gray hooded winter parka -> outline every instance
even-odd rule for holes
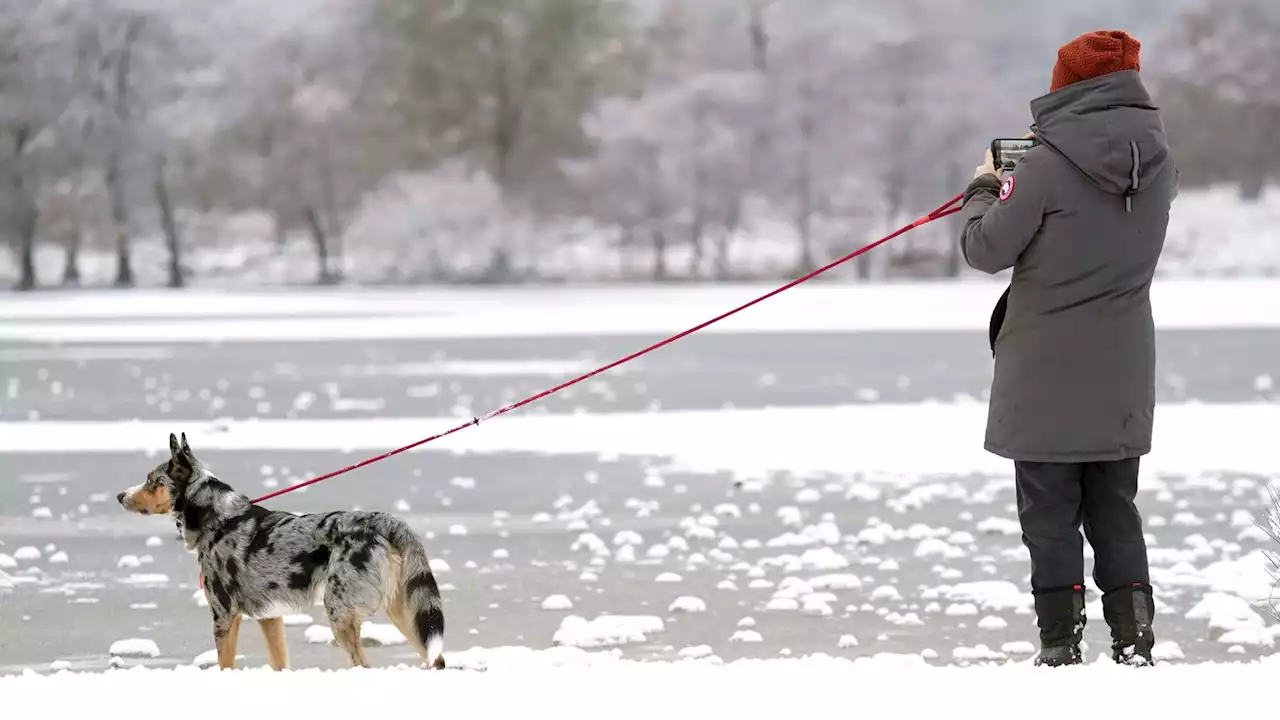
[[[991,338],[995,364],[985,441],[987,451],[1014,460],[1049,462],[1086,462],[1119,460],[1144,455],[1151,450],[1155,396],[1155,343],[1150,288],[1163,245],[1178,180],[1159,113],[1135,71],[1122,71],[1079,82],[1031,102],[1037,143],[1002,183],[993,174],[976,178],[964,194],[962,252],[970,267],[992,274],[1013,267],[1011,284],[992,317]]]

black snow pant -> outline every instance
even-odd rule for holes
[[[1111,462],[1067,463],[1015,462],[1017,505],[1023,540],[1030,554],[1032,592],[1038,594],[1084,586],[1083,540],[1080,534],[1081,526],[1094,552],[1094,580],[1100,590],[1105,593],[1136,584],[1149,585],[1149,567],[1140,514],[1135,504],[1138,482],[1139,458]]]

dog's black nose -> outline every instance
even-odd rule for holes
[[[118,503],[123,504],[125,496],[125,492],[122,492],[117,495],[117,499]]]

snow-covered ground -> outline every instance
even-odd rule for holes
[[[341,266],[352,283],[425,282],[440,265],[457,272],[474,273],[484,268],[491,248],[504,239],[517,249],[516,266],[523,272],[575,281],[643,280],[652,276],[653,254],[648,246],[618,247],[616,234],[580,221],[546,221],[534,224],[503,216],[497,204],[475,201],[465,187],[431,191],[420,197],[400,186],[371,197],[363,214],[355,218],[341,244],[347,251]],[[1175,203],[1160,273],[1167,277],[1214,276],[1274,276],[1280,272],[1280,189],[1272,188],[1256,202],[1242,202],[1233,187],[1185,190]],[[189,249],[183,263],[192,270],[195,285],[248,287],[311,284],[317,276],[315,248],[304,232],[292,233],[283,247],[276,244],[270,220],[259,212],[226,216],[183,213],[181,230]],[[795,267],[799,245],[787,221],[763,221],[732,239],[729,266],[734,277],[777,277]],[[167,276],[167,252],[160,237],[154,232],[137,236],[134,242],[135,271],[141,286],[163,285]],[[935,249],[941,257],[952,241],[950,225],[937,222],[872,253],[873,266],[882,267],[891,248],[906,243]],[[81,269],[85,286],[108,286],[114,278],[115,260],[107,243],[82,251]],[[894,229],[871,222],[843,227],[827,255],[835,258]],[[57,286],[61,280],[64,254],[60,247],[45,243],[37,251],[37,266],[41,284]],[[685,276],[693,255],[689,245],[677,244],[666,250],[667,265],[673,278]],[[0,287],[12,284],[18,275],[13,254],[0,251]],[[708,239],[700,272],[709,277],[714,252]],[[841,267],[831,275],[849,277],[853,270]]]
[[[421,716],[489,718],[513,718],[541,714],[561,720],[580,718],[701,718],[713,715],[740,718],[820,717],[841,716],[980,719],[1077,717],[1083,703],[1105,714],[1135,709],[1146,716],[1176,718],[1263,716],[1274,706],[1274,680],[1280,666],[1275,657],[1257,663],[1158,667],[1135,672],[1105,663],[1048,671],[1021,667],[929,668],[918,657],[886,656],[854,660],[826,657],[718,663],[712,658],[665,663],[636,663],[601,654],[490,652],[487,672],[431,672],[404,667],[353,672],[295,671],[278,674],[259,669],[228,673],[190,668],[168,671],[140,669],[102,674],[61,673],[0,678],[0,700],[8,717],[84,718],[108,713],[137,720],[173,717],[176,707],[186,719],[225,718],[228,713],[251,713],[254,717],[363,718]]]

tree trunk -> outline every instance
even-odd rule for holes
[[[67,245],[64,258],[64,266],[62,276],[62,285],[66,287],[78,287],[81,283],[81,274],[79,266],[80,251],[83,240],[82,231],[77,222],[77,226],[73,230]]]
[[[129,212],[121,173],[123,136],[128,133],[130,124],[130,111],[128,87],[133,47],[144,27],[144,17],[135,15],[128,20],[118,63],[116,67],[114,113],[120,128],[120,135],[115,140],[108,157],[106,172],[107,191],[110,198],[111,210],[116,233],[116,253],[117,267],[114,285],[121,288],[134,287],[135,279],[132,265],[131,246],[129,234]]]
[[[109,155],[105,171],[105,183],[111,209],[111,214],[115,232],[116,274],[114,285],[123,288],[132,287],[135,283],[132,265],[131,248],[129,233],[129,213],[121,178],[119,152],[114,150]]]
[[[74,205],[72,212],[72,224],[65,249],[62,283],[63,287],[78,287],[81,283],[81,274],[79,264],[84,235],[83,208],[85,203],[84,176],[84,168],[83,155],[78,160],[74,189],[71,195]],[[88,133],[82,135],[82,140],[87,141]]]
[[[503,202],[507,203],[514,186],[512,162],[522,122],[521,110],[512,90],[505,45],[498,49],[499,59],[495,79],[495,102],[492,135],[493,170],[495,182],[500,189]],[[485,280],[492,282],[504,282],[510,280],[513,268],[512,253],[505,233],[498,239],[485,272]]]
[[[284,221],[280,212],[273,212],[272,215],[273,226],[275,245],[277,252],[282,252],[287,244],[287,226]]]
[[[729,208],[722,224],[722,231],[716,241],[715,275],[716,280],[721,282],[729,280],[731,275],[730,260],[730,253],[732,241],[741,221],[742,199],[739,197],[729,203]]]
[[[768,51],[769,39],[765,27],[763,17],[763,10],[761,0],[753,0],[750,9],[751,14],[748,29],[753,67],[760,72],[768,72]]]
[[[705,97],[700,95],[695,99],[693,120],[694,124],[693,173],[690,200],[690,209],[691,213],[688,237],[691,251],[687,274],[692,278],[700,276],[704,255],[702,242],[706,224],[705,198],[707,194],[708,174],[706,166],[699,156],[699,152],[706,142],[707,109]]]
[[[798,161],[796,196],[797,208],[796,221],[800,250],[796,272],[797,276],[808,274],[817,267],[812,242],[813,189],[812,150],[816,123],[813,111],[812,87],[806,82],[801,90],[800,145]]]
[[[19,231],[20,253],[20,278],[15,289],[23,291],[35,290],[38,285],[35,262],[35,235],[38,213],[34,207],[30,206],[24,210]]]
[[[651,237],[654,253],[654,261],[652,279],[658,282],[665,281],[668,277],[668,272],[666,260],[667,237],[665,232],[660,226],[651,231]]]
[[[321,285],[329,285],[336,284],[337,279],[331,269],[329,259],[327,237],[319,215],[311,205],[307,205],[304,209],[304,217],[311,232],[317,251],[318,272],[317,283]]]
[[[162,154],[157,156],[155,163],[154,191],[167,250],[169,254],[169,270],[168,287],[173,288],[180,288],[186,285],[183,271],[180,240],[165,176],[165,158]]]
[[[24,180],[22,155],[31,136],[30,128],[24,124],[18,127],[15,136],[13,161],[16,168],[14,186],[14,202],[18,215],[18,228],[20,277],[15,289],[22,291],[34,290],[38,283],[35,265],[35,232],[38,215],[38,209],[33,198],[27,192]]]

